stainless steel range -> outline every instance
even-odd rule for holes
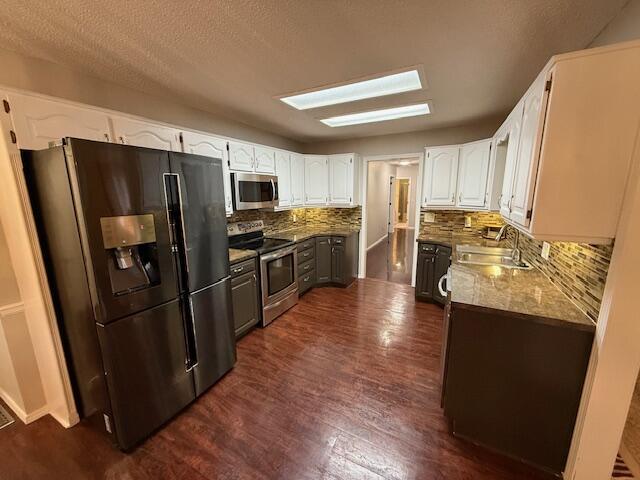
[[[265,237],[263,231],[263,222],[259,220],[250,222],[240,222],[228,225],[229,244],[231,248],[254,250],[259,254],[259,269],[262,305],[262,321],[261,326],[265,326],[298,302],[297,270],[297,251],[296,244],[292,241],[281,239]]]

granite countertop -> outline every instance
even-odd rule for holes
[[[257,252],[253,250],[245,250],[239,249],[229,248],[229,261],[231,264],[235,263],[252,258],[257,256]]]
[[[455,245],[498,246],[505,247],[504,242],[469,236],[435,236],[423,235],[417,241],[436,243],[452,247],[451,286],[451,302],[457,304],[474,308],[504,311],[536,318],[543,321],[551,321],[556,324],[568,323],[575,327],[588,330],[595,330],[595,324],[580,310],[538,269],[534,267],[528,270],[507,268],[499,266],[487,266],[457,263],[456,258]]]
[[[297,229],[291,229],[273,233],[266,235],[266,237],[283,239],[298,242],[317,236],[349,236],[349,235],[360,232],[360,227],[350,227],[347,226],[343,227],[304,227]]]

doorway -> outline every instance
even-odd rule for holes
[[[419,175],[419,159],[392,159],[367,162],[366,226],[366,277],[398,283],[411,285],[415,242],[415,205],[416,201],[414,189]]]

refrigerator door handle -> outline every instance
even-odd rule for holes
[[[170,177],[174,174],[168,173],[163,173],[164,193],[165,201],[165,205],[166,215],[168,227],[169,241],[171,246],[171,250],[172,254],[175,254],[177,250],[176,246],[175,237],[175,221],[171,213],[169,206],[169,195],[167,191],[168,188],[167,177]]]
[[[182,191],[180,175],[176,173],[172,173],[174,174],[177,180],[177,184],[178,202],[180,213],[180,227],[182,231],[182,235],[181,235],[184,252],[184,257],[185,267],[187,274],[189,273],[188,244],[187,244],[185,224],[184,221],[184,213],[182,195]]]
[[[188,350],[187,355],[188,355],[186,372],[190,372],[195,367],[198,365],[197,344],[197,339],[194,314],[193,302],[190,294],[189,296],[189,311],[190,321],[191,325],[187,328],[191,330],[187,334],[191,333],[193,337],[192,341],[187,340],[187,346]],[[191,350],[195,350],[192,352]]]

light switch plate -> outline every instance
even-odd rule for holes
[[[293,222],[297,222],[297,216],[294,212],[293,217]]]
[[[465,216],[465,228],[470,228],[472,225],[471,216],[467,216],[469,215]]]
[[[550,248],[550,244],[547,242],[543,242],[542,251],[541,250],[541,255],[543,259],[548,260],[549,256]]]
[[[425,224],[426,223],[434,223],[435,221],[435,213],[431,212],[425,212],[424,217]]]

